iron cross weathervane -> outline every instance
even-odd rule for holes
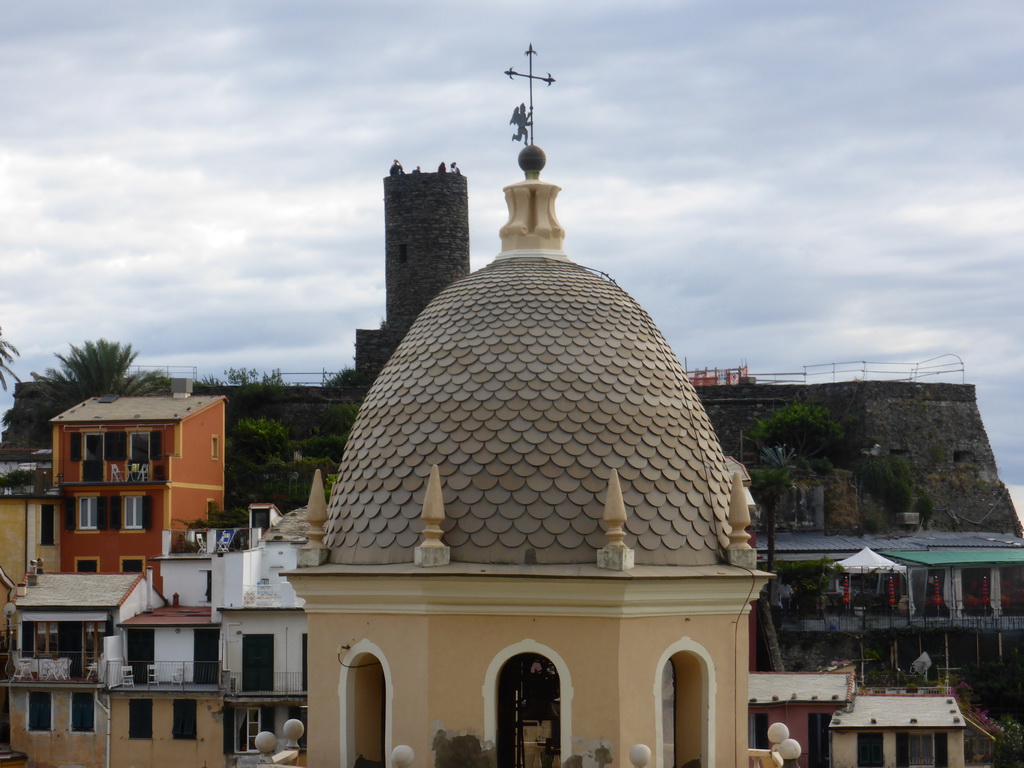
[[[524,103],[514,109],[510,124],[517,127],[517,133],[512,136],[512,140],[516,141],[521,140],[530,145],[534,144],[534,130],[533,81],[538,80],[545,82],[550,86],[555,80],[549,72],[545,78],[533,74],[533,57],[537,55],[531,43],[524,55],[528,56],[529,67],[528,74],[520,73],[511,68],[504,72],[511,79],[517,76],[527,78],[529,83],[529,111]]]

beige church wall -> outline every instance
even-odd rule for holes
[[[331,739],[310,738],[310,764],[338,763],[344,729],[338,689],[344,673],[337,657],[341,645],[342,660],[355,667],[370,660],[366,653],[379,651],[390,690],[389,734],[385,734],[388,755],[398,743],[412,746],[419,761],[433,762],[431,746],[438,728],[454,734],[471,734],[482,741],[494,739],[497,673],[505,660],[520,652],[540,652],[568,670],[568,680],[563,678],[563,714],[570,712],[571,743],[562,745],[563,760],[575,752],[584,756],[583,766],[594,765],[593,750],[606,746],[616,764],[628,766],[628,751],[635,743],[645,743],[658,755],[662,668],[673,652],[690,653],[700,667],[713,665],[708,698],[712,716],[703,719],[713,736],[702,748],[714,765],[745,765],[745,716],[741,724],[736,713],[745,713],[747,640],[745,611],[733,614],[626,618],[484,615],[310,614],[310,734],[339,734]],[[485,683],[491,695],[485,702]]]

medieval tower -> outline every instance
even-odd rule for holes
[[[356,369],[374,379],[397,347],[419,314],[438,293],[456,280],[470,273],[467,179],[459,173],[413,173],[385,177],[384,182],[385,225],[386,319],[379,330],[358,329],[356,333]]]

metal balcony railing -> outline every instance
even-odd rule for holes
[[[244,607],[283,607],[284,601],[282,585],[276,584],[260,584],[256,585],[243,585],[242,600]]]
[[[220,661],[134,661],[112,660],[101,665],[101,680],[107,688],[121,690],[127,689],[158,690],[198,690],[213,691],[221,689],[221,675]]]
[[[259,669],[251,672],[230,673],[228,690],[230,694],[241,695],[251,694],[258,695],[305,695],[307,691],[307,686],[301,672],[281,672],[269,673]]]
[[[56,652],[52,653],[40,652],[36,653],[15,651],[11,653],[8,671],[10,680],[23,682],[36,681],[92,682],[98,681],[98,658],[82,652]]]

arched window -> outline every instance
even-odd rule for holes
[[[559,675],[554,663],[544,656],[534,653],[522,653],[509,658],[501,668],[498,678],[497,749],[497,763],[503,768],[524,768],[537,765],[545,766],[558,765],[561,760],[561,691]]]
[[[382,768],[386,763],[390,733],[389,711],[391,694],[388,668],[376,646],[365,641],[354,646],[342,661],[341,693],[342,697],[342,768]]]
[[[712,768],[714,764],[714,737],[715,680],[713,663],[706,650],[689,639],[684,639],[667,650],[659,663],[654,693],[659,703],[657,729],[660,750],[657,754],[659,768]]]

